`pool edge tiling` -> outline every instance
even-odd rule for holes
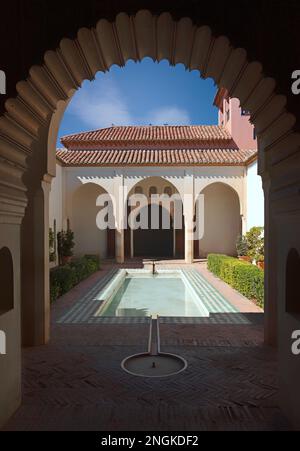
[[[101,316],[101,312],[106,304],[107,296],[111,298],[115,296],[128,274],[152,274],[149,270],[113,269],[102,279],[81,299],[64,315],[56,322],[59,324],[148,324],[150,321],[150,316]],[[189,269],[175,268],[171,270],[160,270],[159,273],[180,273],[183,283],[196,293],[201,302],[209,312],[209,317],[201,316],[195,317],[166,315],[159,317],[161,323],[182,324],[249,324],[248,318],[235,307],[195,269]]]

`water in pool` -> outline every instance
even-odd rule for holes
[[[159,275],[157,276],[128,276],[117,293],[101,314],[101,316],[136,317],[156,316],[195,317],[203,316],[191,291],[184,283],[181,278],[174,275],[169,277]]]

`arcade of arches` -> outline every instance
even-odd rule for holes
[[[148,224],[146,229],[138,228],[134,231],[130,226],[130,215],[135,209],[127,205],[127,216],[125,207],[126,226],[124,230],[124,239],[120,243],[123,248],[116,250],[115,216],[112,210],[112,224],[107,229],[101,230],[96,223],[97,214],[102,210],[97,205],[97,200],[103,193],[113,199],[113,192],[114,176],[109,180],[106,175],[102,180],[98,176],[93,183],[90,176],[88,182],[78,187],[78,175],[73,177],[74,182],[69,189],[67,196],[70,200],[62,202],[61,196],[56,197],[57,189],[50,198],[50,225],[61,228],[68,223],[74,232],[76,238],[75,255],[80,256],[87,254],[99,255],[101,260],[115,258],[116,252],[122,257],[121,264],[124,260],[137,257],[148,258],[183,259],[189,264],[195,259],[206,258],[209,253],[221,253],[229,255],[235,255],[236,238],[243,232],[241,205],[243,201],[239,194],[229,184],[232,180],[228,178],[227,183],[206,181],[207,185],[199,194],[204,195],[204,225],[205,235],[199,240],[195,240],[192,249],[186,241],[185,225],[189,218],[189,213],[183,206],[184,193],[181,197],[179,192],[169,180],[162,177],[145,177],[129,192],[128,200],[132,194],[143,195],[148,199],[147,205],[142,207],[148,211],[139,211],[137,219],[146,214]],[[165,194],[170,201],[164,207],[161,202],[158,206],[155,200],[151,200],[151,196],[161,196]],[[178,224],[174,224],[175,204],[171,197],[175,194],[178,201],[177,205],[179,217]],[[177,177],[176,184],[184,190],[185,176]],[[153,227],[152,217],[156,212],[158,217],[157,227]],[[62,204],[69,206],[62,213]],[[131,185],[130,180],[125,178],[124,183]],[[196,205],[197,193],[192,201]],[[107,187],[108,191],[102,188],[101,183]],[[110,207],[113,211],[113,202]]]
[[[275,90],[276,81],[264,75],[262,64],[250,61],[244,49],[234,47],[225,36],[215,37],[209,27],[197,25],[187,17],[177,21],[168,13],[157,15],[146,10],[131,17],[123,12],[112,22],[102,19],[94,29],[80,28],[76,40],[63,39],[58,50],[46,51],[43,65],[31,67],[28,79],[17,84],[18,97],[6,101],[6,114],[0,118],[1,183],[0,188],[0,249],[8,249],[13,259],[13,281],[8,292],[13,294],[14,302],[7,302],[10,310],[0,315],[0,329],[7,333],[8,355],[0,359],[0,424],[4,423],[19,405],[21,400],[20,349],[21,336],[20,311],[22,302],[24,345],[44,345],[49,339],[48,233],[49,221],[47,215],[51,180],[55,175],[55,140],[60,120],[69,100],[85,79],[92,79],[96,72],[108,70],[112,64],[122,64],[129,59],[140,60],[148,55],[155,60],[168,59],[172,64],[183,63],[188,69],[199,70],[204,77],[212,77],[219,86],[226,88],[232,98],[238,98],[243,108],[250,111],[259,138],[259,172],[262,177],[265,195],[266,234],[265,333],[266,344],[278,345],[281,406],[295,426],[300,426],[299,358],[291,354],[291,332],[300,328],[298,310],[289,287],[295,287],[294,277],[298,280],[300,243],[299,239],[300,217],[299,198],[300,136],[293,130],[300,117],[287,111],[287,91],[279,95]],[[118,259],[122,259],[122,222],[117,216],[116,246]],[[115,186],[120,186],[123,175],[114,174]],[[286,293],[291,300],[286,304]]]

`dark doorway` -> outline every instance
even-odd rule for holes
[[[152,222],[152,215],[153,211],[150,204],[148,207],[148,230],[137,229],[134,233],[134,257],[157,258],[172,258],[174,255],[174,235],[172,219],[170,217],[170,229],[163,229],[163,218],[166,218],[166,214],[170,216],[168,212],[160,206],[156,206],[156,211],[159,216],[159,228],[155,230],[151,228]]]
[[[116,242],[115,237],[116,232],[115,229],[108,229],[107,232],[107,258],[110,259],[114,259],[116,254],[115,249]]]
[[[178,259],[183,259],[185,256],[185,225],[184,216],[182,216],[182,228],[176,230],[176,248],[175,257]]]

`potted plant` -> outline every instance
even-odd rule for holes
[[[60,260],[60,264],[66,265],[66,264],[70,263],[71,260],[73,255],[73,250],[75,245],[74,240],[74,233],[69,229],[66,231],[59,232],[57,237],[58,245],[58,251]]]
[[[260,269],[264,270],[264,255],[260,255],[258,260],[257,261],[257,265]]]
[[[248,255],[248,245],[246,237],[242,235],[240,235],[237,240],[236,247],[238,255],[239,260],[251,262],[251,258]]]

